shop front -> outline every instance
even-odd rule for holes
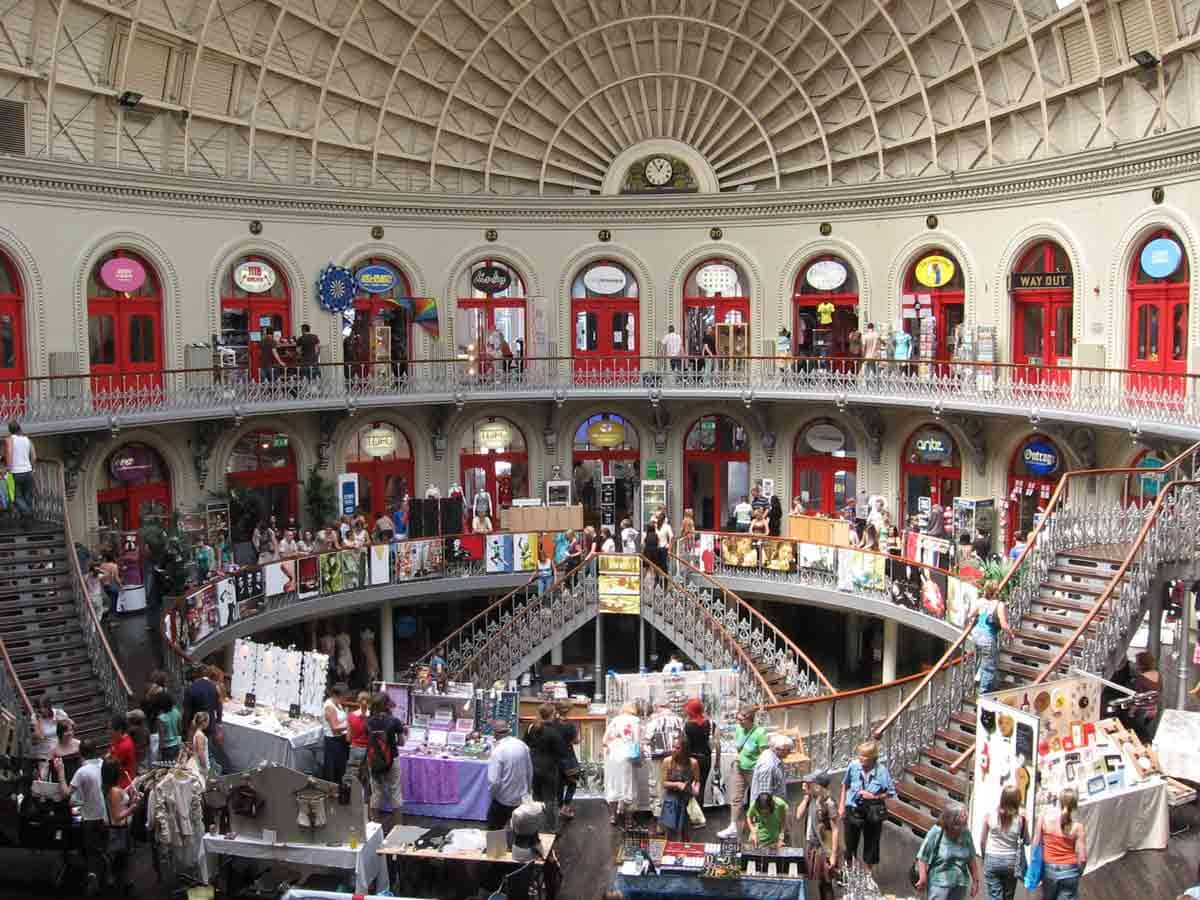
[[[1052,240],[1037,244],[1025,252],[1010,275],[1010,288],[1013,305],[1013,362],[1021,366],[1013,376],[1024,383],[1039,384],[1068,384],[1069,372],[1058,367],[1071,365],[1073,350],[1073,307],[1074,285],[1070,260],[1063,248]]]
[[[269,329],[279,338],[292,338],[291,303],[287,279],[274,261],[259,255],[248,255],[235,261],[223,274],[221,292],[221,344],[223,349],[233,353],[233,360],[238,368],[248,372],[251,379],[259,379],[263,369],[272,366],[271,360],[264,361],[261,351],[263,334]]]
[[[602,413],[586,418],[576,430],[573,443],[573,486],[575,502],[583,506],[585,523],[594,526],[609,525],[617,534],[619,524],[624,517],[633,518],[639,481],[639,441],[636,427],[616,414]]]
[[[104,256],[95,266],[88,280],[89,367],[93,393],[98,396],[162,388],[162,299],[160,281],[154,268],[138,255],[126,250],[117,250]]]
[[[0,250],[0,397],[9,398],[24,396],[24,387],[20,380],[25,377],[24,298],[22,283],[16,268],[10,259]]]
[[[1042,434],[1033,434],[1019,444],[1011,459],[1008,483],[1008,531],[1005,550],[1012,548],[1017,534],[1027,536],[1037,524],[1066,468],[1062,452],[1054,441]]]
[[[226,482],[229,488],[233,539],[236,543],[248,541],[257,523],[274,521],[279,529],[298,518],[298,475],[290,434],[253,430],[241,436],[231,452],[226,465]]]
[[[965,296],[964,279],[960,264],[954,256],[944,249],[934,248],[919,257],[909,268],[905,278],[901,305],[903,330],[912,339],[908,346],[908,359],[945,360],[952,359],[958,344],[960,328],[964,321]]]
[[[856,455],[853,437],[843,427],[829,419],[818,419],[805,426],[797,436],[793,455],[793,506],[798,499],[805,515],[833,517],[853,513],[856,502]]]
[[[491,530],[500,530],[502,526],[502,510],[512,505],[513,498],[529,497],[529,462],[525,438],[520,428],[508,420],[495,417],[478,420],[465,434],[460,450],[460,467],[468,521],[484,514],[490,520]]]
[[[526,352],[526,326],[527,306],[525,282],[517,269],[499,259],[482,259],[469,266],[460,279],[454,331],[457,356],[467,365],[464,375],[497,376],[522,369]]]
[[[97,495],[98,519],[102,537],[115,536],[111,545],[116,546],[115,535],[122,532],[135,531],[149,525],[168,525],[171,516],[172,502],[169,469],[157,451],[145,443],[130,443],[122,446],[109,455],[104,463]]]
[[[353,305],[342,312],[343,359],[348,363],[351,377],[364,378],[383,375],[403,379],[407,374],[410,357],[414,308],[410,282],[403,270],[388,260],[380,258],[366,258],[354,266],[356,292]]]
[[[414,464],[408,439],[400,429],[386,422],[376,422],[361,427],[351,438],[345,455],[346,471],[358,475],[358,490],[359,506],[369,514],[372,522],[382,515],[388,515],[401,508],[406,498],[412,495],[414,480]]]
[[[1188,329],[1190,277],[1189,262],[1178,237],[1172,232],[1160,229],[1144,241],[1132,261],[1128,287],[1129,313],[1129,367],[1142,375],[1131,377],[1131,389],[1158,392],[1184,393],[1187,378],[1177,377],[1187,373]]]
[[[723,370],[737,364],[733,357],[746,357],[750,352],[750,284],[740,265],[731,259],[715,258],[703,262],[693,268],[684,282],[683,309],[684,352],[692,361],[692,369],[713,371],[719,363]]]
[[[637,278],[627,266],[611,260],[603,260],[588,264],[575,276],[571,291],[573,370],[576,374],[623,373],[636,372],[639,368],[639,352],[638,337],[640,290]]]
[[[688,431],[684,451],[685,488],[684,507],[694,509],[696,527],[700,530],[736,530],[731,523],[734,507],[750,493],[750,457],[748,432],[731,419],[721,415],[709,415],[697,420]]]
[[[834,255],[823,255],[807,263],[798,274],[794,288],[792,345],[794,354],[799,357],[816,357],[822,359],[844,359],[859,353],[851,353],[852,336],[857,332],[861,336],[858,308],[859,300],[857,278],[852,267],[844,260]]]
[[[915,518],[923,518],[935,504],[945,509],[951,506],[955,497],[961,494],[961,469],[960,456],[955,442],[949,433],[939,426],[931,424],[918,428],[907,441],[901,461],[902,487],[901,507],[907,524]]]

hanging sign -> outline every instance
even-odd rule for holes
[[[1022,456],[1025,467],[1030,474],[1042,476],[1053,474],[1058,469],[1059,461],[1056,448],[1047,442],[1040,440],[1034,440],[1025,445]]]
[[[471,284],[474,290],[491,296],[505,291],[511,286],[511,276],[508,270],[501,266],[490,264],[476,269],[471,275]]]
[[[322,308],[333,313],[342,312],[352,304],[356,288],[354,274],[347,268],[331,264],[321,270],[317,283],[317,297]]]
[[[720,294],[726,296],[732,296],[737,289],[739,278],[735,269],[728,265],[721,263],[714,263],[703,266],[696,274],[696,284],[708,295]]]
[[[115,291],[125,293],[131,293],[141,287],[146,279],[146,271],[138,260],[127,257],[114,257],[102,265],[100,272],[100,279],[105,286]]]
[[[832,453],[841,450],[845,444],[845,435],[839,428],[830,423],[817,423],[808,428],[805,434],[805,440],[811,449],[819,453]]]
[[[1180,246],[1175,240],[1163,237],[1152,240],[1146,245],[1141,254],[1140,261],[1141,268],[1145,274],[1153,278],[1165,278],[1171,275],[1178,269],[1182,259],[1182,250]]]
[[[1012,272],[1009,278],[1010,290],[1032,290],[1073,289],[1073,272]]]
[[[236,286],[247,293],[264,293],[270,291],[276,283],[277,275],[274,269],[268,264],[262,261],[244,261],[235,268],[233,274],[233,280]]]
[[[921,432],[914,440],[913,445],[914,449],[921,462],[926,463],[944,462],[950,460],[953,450],[952,440],[946,433],[939,430],[929,430]]]
[[[504,423],[489,423],[480,426],[477,432],[477,445],[483,449],[496,450],[501,450],[509,446],[511,439],[511,429]]]
[[[600,420],[589,426],[586,433],[588,444],[595,447],[610,448],[624,444],[626,435],[625,426],[619,422],[608,420]]]
[[[361,442],[362,449],[370,457],[381,457],[389,455],[394,452],[396,444],[395,432],[387,428],[373,428],[362,437]]]
[[[835,260],[820,260],[810,265],[806,272],[805,280],[814,289],[824,291],[832,291],[842,286],[847,279],[848,273],[846,266]]]
[[[376,294],[388,293],[396,287],[398,280],[396,272],[388,266],[376,264],[360,268],[356,274],[355,278],[360,289],[367,293]]]
[[[615,295],[619,293],[626,287],[627,278],[624,272],[616,266],[604,264],[593,266],[584,273],[583,277],[584,285],[592,292],[605,295]]]
[[[955,263],[947,257],[940,255],[931,255],[922,259],[916,264],[915,271],[916,280],[923,286],[937,288],[949,283],[954,277],[956,270]]]
[[[110,458],[109,469],[113,479],[120,482],[132,482],[143,481],[150,477],[154,470],[155,464],[153,453],[149,448],[139,445],[128,445],[116,451]]]

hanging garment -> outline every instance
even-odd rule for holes
[[[337,649],[337,668],[340,676],[347,679],[355,669],[351,646],[351,636],[345,631],[338,633],[335,640]]]
[[[381,669],[375,643],[375,632],[369,628],[363,628],[360,633],[362,658],[368,681],[373,682],[380,679]]]

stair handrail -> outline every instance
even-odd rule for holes
[[[8,679],[11,683],[27,720],[23,722],[20,714],[15,714],[17,734],[18,755],[24,755],[23,750],[28,744],[30,737],[30,729],[37,720],[37,714],[22,685],[4,641],[0,639],[0,659],[3,663]]]
[[[1037,545],[1043,531],[1066,502],[1069,484],[1080,479],[1102,476],[1138,474],[1143,476],[1167,471],[1180,464],[1189,456],[1200,452],[1200,441],[1157,468],[1119,467],[1115,468],[1078,470],[1065,473],[1060,479],[1042,516],[1028,537],[1025,545],[1012,566],[1007,570],[997,588],[997,595],[1002,596]],[[878,740],[906,710],[920,693],[945,665],[952,655],[961,649],[973,629],[974,622],[968,622],[959,638],[946,650],[936,666],[927,673],[925,678],[897,707],[874,732],[874,737]]]
[[[824,674],[794,642],[735,592],[720,583],[686,559],[679,556],[672,550],[668,549],[666,554],[677,563],[684,566],[707,582],[713,588],[719,590],[736,601],[735,605],[737,609],[747,612],[752,620],[756,620],[762,627],[762,633],[771,637],[784,645],[786,649],[794,653],[808,668],[829,693],[836,693],[836,690]],[[678,540],[674,546],[679,546]]]

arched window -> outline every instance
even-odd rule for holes
[[[904,331],[909,337],[897,345],[896,358],[947,360],[953,358],[964,319],[965,298],[964,277],[958,260],[944,248],[932,248],[919,256],[910,266],[906,274],[901,302]]]
[[[501,528],[502,510],[512,505],[512,499],[529,496],[529,464],[525,438],[520,428],[504,418],[490,417],[478,421],[465,433],[460,449],[460,469],[463,480],[462,484],[468,508],[468,518],[487,512],[494,530]]]
[[[609,259],[590,263],[577,272],[571,287],[573,368],[576,373],[633,372],[639,370],[638,359],[639,285],[636,275],[624,264]]]
[[[458,355],[468,362],[477,374],[490,375],[522,371],[527,352],[526,331],[526,284],[516,268],[499,259],[483,259],[473,263],[460,279],[455,322],[455,342]]]
[[[247,255],[233,262],[222,275],[221,298],[221,336],[224,347],[235,351],[237,365],[248,368],[252,378],[259,378],[274,365],[273,360],[264,360],[260,351],[262,338],[268,329],[278,338],[292,338],[289,285],[283,271],[267,257],[259,255]],[[286,350],[280,349],[281,359],[290,366],[297,362]]]
[[[718,357],[726,360],[719,365],[729,366],[728,357],[748,356],[750,352],[750,285],[742,267],[732,259],[716,257],[705,260],[692,268],[684,282],[683,291],[683,307],[684,351],[691,360],[692,368],[713,371],[718,364]]]
[[[1057,368],[1062,364],[1069,364],[1073,353],[1073,274],[1069,257],[1060,245],[1052,241],[1044,241],[1034,245],[1023,254],[1010,275],[1010,285],[1013,304],[1013,362],[1027,366],[1015,374],[1024,381],[1035,383],[1065,379],[1067,374]]]
[[[829,419],[819,419],[811,422],[801,430],[796,439],[793,460],[793,500],[797,499],[806,514],[832,516],[853,513],[857,502],[856,485],[856,450],[852,434],[839,424]]]
[[[104,462],[97,495],[98,515],[101,532],[107,536],[126,531],[134,531],[151,524],[167,525],[172,512],[170,474],[167,466],[158,452],[146,443],[126,443],[111,453]],[[113,539],[113,546],[120,545]]]
[[[639,440],[636,427],[617,414],[601,413],[585,418],[577,427],[573,440],[573,489],[575,501],[583,506],[586,524],[613,526],[614,535],[622,518],[633,515],[637,488],[639,482]],[[611,503],[604,502],[611,493]]]
[[[784,341],[777,342],[776,353],[791,350],[797,357],[842,358],[861,356],[861,331],[858,313],[859,291],[856,272],[844,259],[832,254],[824,254],[811,260],[801,267],[794,286],[793,303],[794,310],[792,340],[790,346]],[[841,363],[838,370],[846,367]]]
[[[24,354],[24,299],[22,285],[16,267],[4,253],[0,251],[0,397],[23,396],[23,385],[16,381],[6,381],[22,379],[26,376]]]
[[[353,305],[343,312],[343,360],[358,364],[350,368],[354,376],[362,378],[389,372],[397,379],[407,376],[411,350],[413,314],[411,283],[402,268],[383,258],[371,257],[359,261],[354,267],[357,289]]]
[[[117,250],[99,259],[89,276],[88,289],[89,359],[94,393],[102,394],[161,387],[162,355],[162,302],[160,282],[156,272],[144,259],[129,251]]]
[[[698,419],[687,432],[684,453],[684,506],[694,510],[697,527],[704,530],[733,530],[733,510],[742,499],[750,495],[750,468],[749,437],[745,429],[726,416],[710,415]]]
[[[296,462],[289,434],[265,431],[251,431],[241,436],[233,447],[226,465],[226,481],[230,489],[232,526],[235,541],[248,541],[257,522],[269,522],[273,518],[278,528],[284,528],[298,517],[298,480]],[[326,523],[308,523],[315,528]]]
[[[1153,232],[1140,246],[1132,261],[1128,286],[1129,308],[1129,368],[1150,376],[1181,375],[1187,371],[1190,265],[1182,244],[1174,233],[1166,229]],[[1135,388],[1183,392],[1185,379],[1148,377],[1136,380]]]
[[[400,508],[405,498],[412,494],[414,485],[413,462],[409,441],[400,429],[386,422],[377,422],[361,426],[351,437],[345,455],[347,472],[358,473],[359,506],[370,513],[373,520],[382,515],[390,514]]]
[[[938,425],[928,424],[914,431],[905,445],[901,462],[903,492],[901,506],[906,519],[927,513],[933,504],[948,508],[961,493],[961,464],[959,452],[952,436]],[[903,528],[903,522],[895,522],[897,526]]]
[[[1018,534],[1027,537],[1038,522],[1040,512],[1046,507],[1054,490],[1066,469],[1066,462],[1056,442],[1042,434],[1034,433],[1018,444],[1010,462],[1008,491],[1008,533],[1006,537],[1006,550],[1012,547]]]

